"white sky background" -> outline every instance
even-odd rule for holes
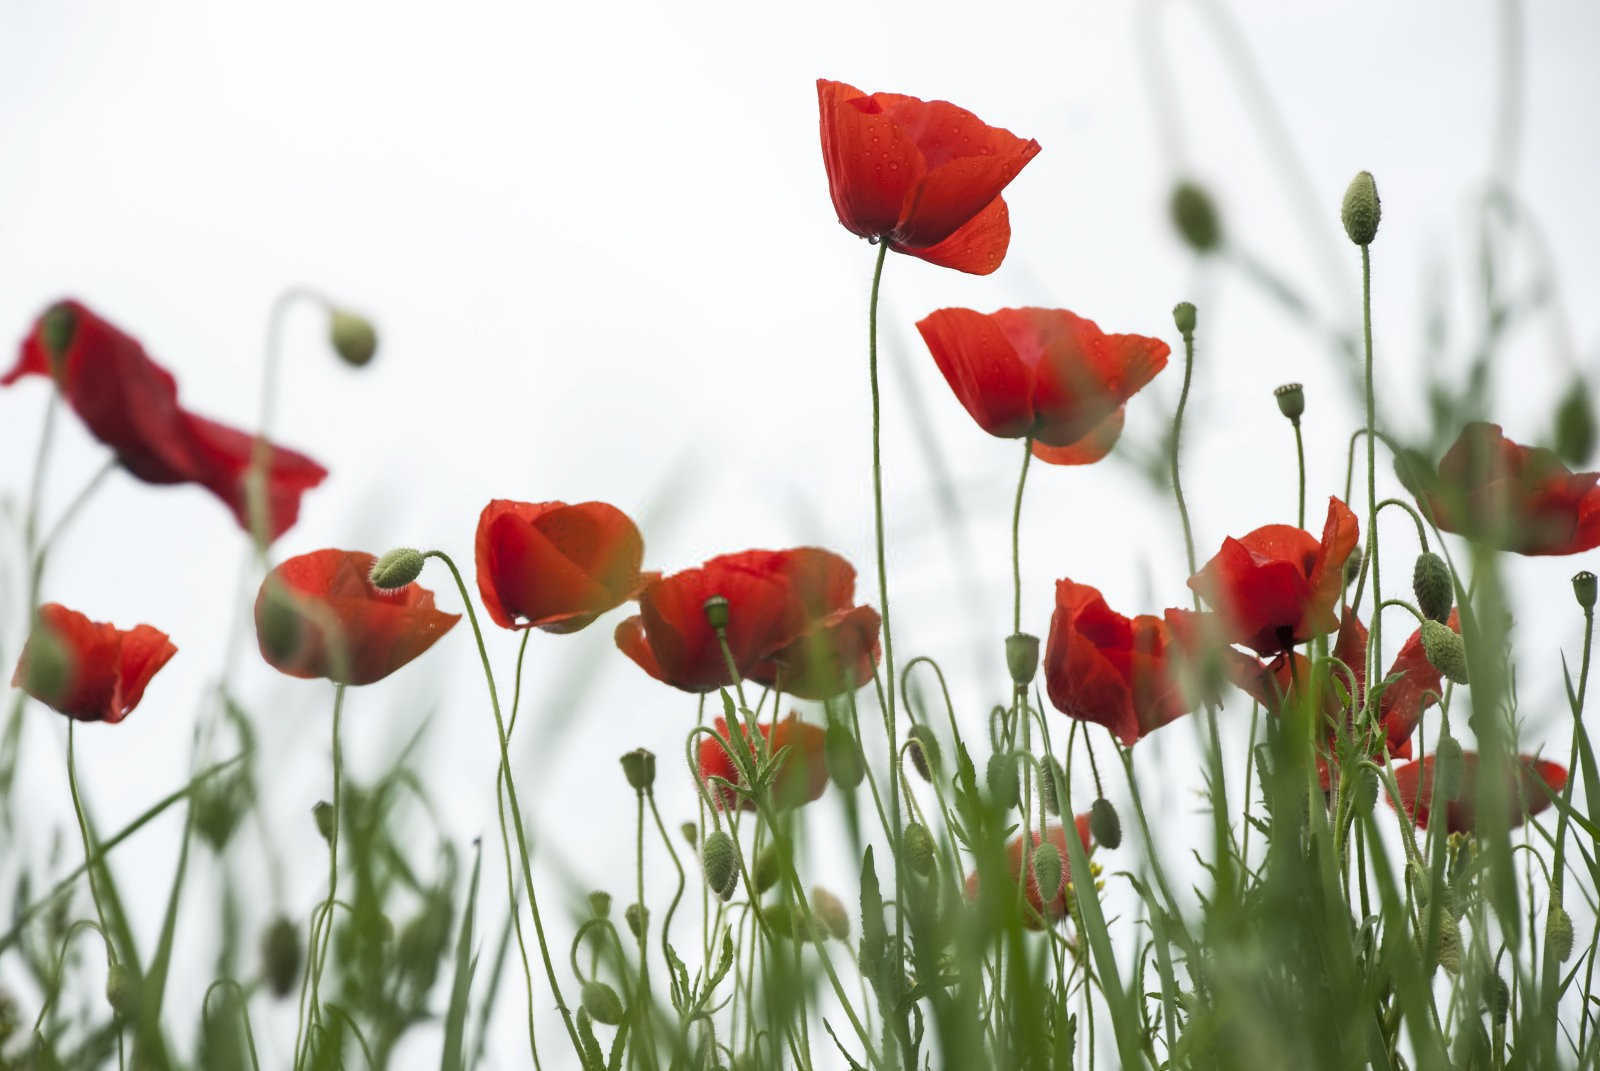
[[[999,641],[1009,629],[1009,510],[1019,447],[982,434],[956,402],[910,326],[936,306],[1064,305],[1112,330],[1175,337],[1168,309],[1185,297],[1200,304],[1200,356],[1185,435],[1186,483],[1202,560],[1228,535],[1293,516],[1295,457],[1270,388],[1290,378],[1306,382],[1311,525],[1343,480],[1344,442],[1359,416],[1324,348],[1234,271],[1199,267],[1170,231],[1165,206],[1176,163],[1160,132],[1150,67],[1176,87],[1186,167],[1215,190],[1229,234],[1347,325],[1359,290],[1359,258],[1337,227],[1338,198],[1355,170],[1376,173],[1385,213],[1373,260],[1381,410],[1419,415],[1422,362],[1457,362],[1480,327],[1470,226],[1495,139],[1498,4],[1233,4],[1247,47],[1310,180],[1315,226],[1203,4],[813,3],[783,12],[745,4],[344,4],[60,3],[7,0],[0,18],[0,336],[17,340],[48,301],[74,294],[141,339],[200,413],[253,424],[266,308],[285,284],[306,283],[371,314],[383,335],[378,361],[356,374],[329,357],[314,312],[291,318],[276,436],[331,468],[276,555],[324,547],[442,546],[469,571],[476,513],[490,497],[612,501],[640,521],[650,567],[674,571],[728,550],[820,542],[858,564],[862,600],[874,602],[864,320],[873,250],[836,224],[818,150],[815,77],[951,101],[1044,146],[1007,192],[1015,235],[1006,264],[981,280],[892,256],[884,275],[885,449],[897,655],[939,655],[971,733],[1007,687]],[[80,768],[103,827],[113,828],[186,778],[194,721],[219,668],[243,534],[205,492],[150,488],[118,473],[58,548],[44,594],[102,619],[163,627],[181,649],[127,723],[80,734]],[[696,704],[647,678],[610,646],[617,612],[577,637],[534,636],[515,760],[526,805],[542,839],[625,905],[631,885],[632,801],[615,756],[642,745],[661,756],[660,800],[670,823],[693,812],[679,756]],[[1594,371],[1600,260],[1596,254],[1600,7],[1577,2],[1530,5],[1517,188],[1543,225],[1570,321],[1518,325],[1493,412],[1514,439],[1540,440],[1570,359]],[[1090,469],[1033,468],[1023,523],[1024,627],[1044,635],[1057,576],[1095,584],[1125,613],[1185,603],[1182,543],[1172,503],[1117,458]],[[505,897],[493,813],[494,735],[466,622],[423,661],[349,698],[347,756],[355,777],[374,775],[430,708],[437,710],[423,771],[453,835],[486,837],[484,926],[497,934]],[[236,688],[257,715],[276,837],[291,859],[286,906],[301,916],[325,889],[325,849],[305,812],[328,791],[328,686],[279,678],[250,655]],[[1531,743],[1564,741],[1555,645],[1578,641],[1567,578],[1595,555],[1512,563],[1540,660],[1523,671]],[[0,879],[68,827],[61,720],[34,706],[21,785],[32,820],[0,852]],[[1137,750],[1166,829],[1197,820],[1200,780],[1190,728],[1175,725]],[[174,812],[118,854],[118,874],[152,945],[182,819]],[[209,976],[215,863],[199,853],[188,892],[173,1021],[188,1024]],[[23,497],[47,388],[37,379],[0,393],[0,494]],[[51,518],[105,455],[72,418],[63,421],[44,515]],[[1182,374],[1178,361],[1129,406],[1129,438],[1148,444],[1170,415]],[[967,520],[954,540],[936,503],[938,473],[913,428],[907,389],[920,399]],[[493,1065],[522,1066],[520,968],[503,984]],[[1425,295],[1436,268],[1451,293],[1449,354],[1424,349]],[[255,1006],[267,1064],[286,1061],[293,1010]],[[250,830],[232,853],[262,919],[273,907]],[[10,571],[0,647],[9,670],[23,616]],[[818,872],[853,895],[843,853],[817,833]],[[1393,521],[1389,577],[1408,576],[1413,540]],[[420,1030],[403,1066],[436,1061],[438,1033]],[[507,689],[515,637],[494,634],[491,654]],[[664,855],[652,848],[652,901],[671,891]],[[581,704],[559,700],[560,682],[594,671]],[[448,609],[460,602],[436,564],[425,576]],[[1247,705],[1224,728],[1242,757]],[[546,1015],[540,1038],[558,1052],[560,1027]]]

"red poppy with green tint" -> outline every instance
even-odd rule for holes
[[[827,698],[870,681],[878,652],[878,615],[868,607],[854,605],[855,570],[840,555],[813,547],[778,551],[754,550],[714,557],[701,566],[648,582],[638,596],[640,613],[620,623],[614,637],[619,648],[654,678],[689,692],[708,692],[732,684],[728,662],[705,615],[705,601],[715,595],[728,600],[727,650],[738,677],[781,688],[785,693],[803,698]]]
[[[866,94],[844,83],[819,78],[817,83],[822,151],[832,199],[841,225],[861,237],[888,242],[891,248],[941,266],[979,275],[994,272],[1004,259],[1010,236],[1009,215],[1000,193],[1041,149],[1037,142],[985,124],[970,112],[944,101],[928,101],[893,93]]]
[[[81,721],[120,722],[138,705],[151,679],[177,651],[164,632],[143,623],[127,630],[96,621],[55,602],[40,606],[35,627],[20,656],[11,684],[58,712]]]
[[[1041,919],[1053,924],[1067,915],[1071,880],[1070,858],[1064,827],[1057,823],[1046,826],[1045,835],[1058,852],[1061,862],[1062,882],[1054,898],[1046,905],[1042,898],[1037,878],[1029,865],[1025,882],[1025,891],[1030,910],[1024,913],[1024,923],[1029,929],[1042,930]],[[1006,849],[1008,870],[1010,878],[1008,891],[1014,893],[1018,877],[1024,867],[1022,835],[1011,838]],[[1089,814],[1080,814],[1073,820],[1083,851],[1088,855],[1092,850]],[[966,878],[965,893],[969,901],[977,900],[979,893],[979,876],[975,870]],[[1034,830],[1029,833],[1032,847],[1037,848],[1043,841],[1038,831]]]
[[[74,300],[55,304],[38,319],[22,345],[19,361],[0,381],[2,387],[28,375],[49,375],[91,433],[115,452],[121,465],[134,476],[151,484],[198,484],[222,500],[247,532],[253,527],[247,477],[256,451],[256,436],[191,413],[178,404],[176,383],[172,375],[148,357],[139,342]],[[328,471],[307,456],[271,444],[265,472],[266,534],[275,539],[296,522],[302,494],[321,483]]]
[[[1401,469],[1409,487],[1442,530],[1460,534],[1482,544],[1526,555],[1569,555],[1600,547],[1600,473],[1572,473],[1551,450],[1520,445],[1504,437],[1498,425],[1476,421],[1467,425],[1441,460],[1436,473],[1426,471],[1425,466]]]
[[[1560,765],[1527,756],[1511,756],[1512,768],[1507,794],[1508,803],[1507,822],[1509,827],[1519,826],[1529,817],[1551,806],[1552,794],[1558,794],[1566,785],[1568,771]],[[1399,794],[1398,807],[1422,829],[1429,828],[1434,791],[1435,755],[1429,756],[1395,767],[1394,775]],[[1462,768],[1456,793],[1444,801],[1447,832],[1471,833],[1477,829],[1477,780],[1481,761],[1476,753],[1466,750],[1462,755]],[[1392,794],[1388,800],[1392,809],[1398,806]]]
[[[1033,437],[1037,457],[1055,464],[1088,464],[1106,455],[1121,433],[1124,404],[1165,367],[1170,348],[1159,339],[1136,335],[1103,333],[1093,322],[1061,309],[1009,308],[986,314],[962,307],[937,310],[916,324],[926,345],[957,398],[984,431],[1001,438]]]
[[[554,633],[574,633],[639,592],[647,578],[640,573],[644,544],[635,524],[622,510],[601,501],[570,505],[560,502],[528,503],[496,499],[482,510],[476,534],[477,583],[488,616],[503,628],[516,629],[535,627]]]
[[[1331,497],[1321,540],[1300,528],[1279,524],[1263,526],[1238,539],[1228,537],[1217,554],[1187,583],[1221,615],[1231,639],[1270,657],[1299,643],[1333,631],[1340,625],[1336,609],[1343,586],[1343,567],[1359,538],[1357,518],[1341,500]]]
[[[258,641],[263,658],[282,673],[299,678],[325,678],[341,684],[362,685],[379,681],[425,652],[459,620],[459,615],[436,610],[433,593],[413,582],[389,591],[376,588],[369,577],[377,558],[364,552],[324,549],[288,559],[271,571],[262,583],[254,608]]]
[[[780,808],[795,807],[817,800],[827,788],[828,778],[824,757],[824,729],[799,721],[797,715],[793,714],[775,724],[759,723],[756,731],[769,742],[772,755],[787,747],[773,783],[773,803]],[[725,719],[719,716],[713,724],[718,738],[703,735],[699,737],[698,760],[699,775],[715,805],[722,810],[734,809],[755,810],[755,805],[728,787],[710,779],[718,777],[732,785],[745,784],[729,751],[735,739]],[[737,729],[737,738],[754,760],[755,755],[742,724]]]

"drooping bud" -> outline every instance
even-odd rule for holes
[[[1031,682],[1037,670],[1040,642],[1038,637],[1024,633],[1017,633],[1007,637],[1005,644],[1005,653],[1008,669],[1013,683],[1019,687],[1025,686]]]
[[[1211,197],[1204,188],[1191,181],[1178,183],[1171,194],[1170,205],[1171,218],[1181,237],[1195,252],[1208,253],[1216,249],[1222,242],[1222,230],[1219,216]]]
[[[1409,448],[1402,448],[1394,454],[1393,469],[1397,479],[1411,494],[1417,495],[1424,493],[1437,482],[1437,473],[1431,464],[1419,451]]]
[[[63,356],[71,344],[77,325],[76,311],[69,303],[61,302],[49,308],[44,314],[41,320],[41,337],[53,365]]]
[[[301,951],[298,928],[287,916],[279,915],[262,934],[260,949],[264,976],[273,995],[281,999],[294,992],[298,978]]]
[[[1067,797],[1067,790],[1065,774],[1060,765],[1052,756],[1046,756],[1038,761],[1039,792],[1041,804],[1047,813],[1053,816],[1059,816],[1063,809],[1063,802]]]
[[[1363,561],[1363,555],[1360,547],[1354,547],[1346,560],[1343,571],[1343,582],[1347,586],[1356,581],[1360,574]]]
[[[1197,310],[1194,304],[1184,300],[1174,306],[1172,313],[1175,326],[1182,336],[1187,338],[1193,335],[1197,325]]]
[[[66,694],[77,671],[73,655],[54,628],[42,622],[30,634],[19,668],[19,673],[24,690],[47,701]]]
[[[1011,753],[996,753],[989,758],[986,769],[986,781],[992,802],[1003,811],[1008,811],[1019,803],[1019,782],[1015,758]]]
[[[705,600],[703,604],[703,611],[709,626],[716,632],[727,628],[730,620],[730,605],[728,600],[720,595],[713,595]]]
[[[1596,604],[1597,588],[1597,576],[1592,572],[1585,570],[1573,575],[1572,582],[1575,597],[1581,607],[1586,610],[1592,610]]]
[[[1050,841],[1044,841],[1034,849],[1032,861],[1033,876],[1042,902],[1047,904],[1054,900],[1060,890],[1062,878],[1062,864],[1058,849]]]
[[[1352,242],[1359,246],[1367,246],[1373,241],[1377,232],[1381,216],[1381,205],[1373,176],[1370,172],[1361,171],[1351,181],[1345,192],[1341,208],[1341,218],[1345,231]]]
[[[624,911],[625,924],[632,935],[637,939],[642,939],[648,930],[649,918],[649,909],[635,902],[629,904]]]
[[[1435,620],[1423,621],[1420,631],[1425,654],[1428,661],[1446,677],[1457,684],[1468,684],[1468,671],[1465,647],[1461,636],[1445,625]]]
[[[584,983],[581,990],[581,1004],[594,1021],[607,1025],[614,1026],[621,1022],[624,1014],[624,1009],[620,998],[613,988],[598,980],[592,979]]]
[[[133,1018],[137,1011],[137,988],[133,977],[126,967],[119,963],[112,963],[108,971],[105,994],[107,1001],[120,1019],[127,1020]]]
[[[1379,787],[1379,779],[1375,770],[1365,765],[1360,765],[1354,773],[1353,799],[1358,815],[1372,815],[1378,797]]]
[[[835,721],[826,728],[824,739],[824,763],[831,779],[843,789],[853,790],[862,782],[865,772],[860,751],[850,730],[841,722]]]
[[[1571,957],[1574,947],[1574,927],[1571,917],[1560,903],[1551,903],[1548,913],[1546,939],[1548,947],[1558,962],[1564,962]]]
[[[1458,974],[1461,968],[1461,961],[1463,949],[1459,925],[1455,919],[1446,914],[1441,916],[1441,927],[1439,935],[1438,964],[1453,976]]]
[[[913,766],[924,780],[931,783],[935,774],[941,769],[941,751],[937,739],[929,728],[923,725],[914,725],[907,734],[907,751]]]
[[[418,550],[408,547],[399,547],[389,551],[377,560],[370,573],[370,579],[374,586],[381,590],[390,591],[402,588],[416,580],[425,565],[425,558]]]
[[[329,337],[330,343],[340,358],[353,367],[362,367],[371,362],[378,348],[378,337],[374,326],[368,319],[347,309],[332,308],[329,317]]]
[[[1510,993],[1508,985],[1497,973],[1489,977],[1485,987],[1485,1002],[1495,1023],[1503,1024],[1508,1016],[1510,1003]]]
[[[239,773],[225,777],[209,779],[198,787],[194,799],[196,832],[218,853],[223,850],[237,826],[249,801],[249,781]]]
[[[812,908],[817,918],[830,934],[837,940],[844,941],[848,939],[850,931],[849,915],[844,905],[837,896],[820,886],[813,888],[811,895]]]
[[[736,849],[730,836],[724,830],[716,829],[706,836],[701,851],[702,867],[708,886],[725,902],[732,896],[737,882],[737,868]]]
[[[629,784],[636,790],[642,792],[651,788],[655,779],[656,771],[656,761],[653,752],[643,748],[638,748],[622,755],[620,761]]]
[[[1576,466],[1586,463],[1594,451],[1596,443],[1596,421],[1587,385],[1581,377],[1575,377],[1558,407],[1556,414],[1554,449],[1569,464]]]
[[[263,653],[271,659],[282,662],[292,659],[300,644],[302,615],[296,604],[296,597],[281,583],[270,575],[263,592],[261,608],[257,616],[258,636]]]
[[[935,868],[935,847],[930,833],[920,822],[910,822],[904,828],[902,834],[902,845],[905,855],[906,865],[914,872],[925,877],[931,875]]]
[[[751,874],[751,878],[758,894],[764,893],[776,884],[781,874],[781,859],[776,843],[768,843],[756,858]]]
[[[587,899],[592,917],[602,919],[609,917],[612,903],[612,898],[610,894],[602,890],[596,890],[589,893]]]
[[[1304,387],[1299,383],[1286,383],[1274,389],[1274,396],[1281,414],[1297,426],[1305,409]]]
[[[325,841],[331,841],[334,829],[334,814],[332,805],[326,801],[319,801],[312,807],[312,814],[316,828]]]
[[[1453,604],[1453,586],[1448,566],[1439,555],[1425,551],[1416,558],[1413,576],[1413,591],[1419,608],[1424,616],[1442,624],[1447,621]]]
[[[1441,736],[1436,746],[1434,763],[1439,791],[1445,799],[1455,799],[1459,795],[1462,784],[1464,768],[1464,757],[1460,743],[1451,735],[1446,734]]]
[[[1095,843],[1112,850],[1118,848],[1122,840],[1122,830],[1118,813],[1112,803],[1107,799],[1100,797],[1093,802],[1090,809],[1090,830]]]

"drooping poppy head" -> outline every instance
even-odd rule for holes
[[[720,596],[728,600],[727,644],[738,676],[773,686],[800,698],[827,698],[870,681],[878,653],[878,615],[868,607],[853,606],[855,570],[841,556],[813,547],[778,551],[753,550],[715,557],[701,566],[648,582],[639,595],[640,613],[620,623],[614,637],[619,648],[655,678],[689,692],[708,692],[731,684],[729,668],[703,608],[708,597]]]
[[[1152,615],[1125,616],[1110,609],[1098,589],[1063,578],[1056,584],[1056,604],[1050,627],[1043,666],[1048,694],[1056,708],[1072,718],[1104,725],[1128,746],[1145,735],[1190,710],[1168,663],[1168,646],[1173,642],[1167,622]]]
[[[1040,459],[1059,464],[1083,464],[1105,456],[1121,432],[1124,404],[1164,368],[1171,348],[1159,339],[1136,335],[1105,334],[1091,321],[1062,309],[1010,308],[986,314],[962,307],[937,310],[916,324],[932,356],[963,406],[986,432],[1004,438],[1034,437]]]
[[[1029,865],[1025,868],[1022,835],[1013,836],[1006,849],[1009,880],[1006,895],[1014,895],[1019,875],[1025,873],[1025,894],[1031,910],[1024,912],[1024,924],[1030,929],[1042,929],[1041,918],[1052,925],[1068,914],[1072,877],[1065,829],[1058,822],[1046,826],[1045,835],[1058,851],[1061,860],[1062,882],[1055,896],[1047,905],[1042,899],[1037,878],[1031,865],[1031,848],[1036,848],[1043,842],[1037,829],[1030,831]],[[1075,828],[1084,852],[1088,854],[1093,851],[1089,814],[1075,816]],[[980,887],[979,874],[975,871],[968,875],[965,884],[965,895],[970,902],[978,899]]]
[[[55,602],[40,606],[35,627],[20,656],[11,683],[58,712],[81,721],[120,722],[138,705],[150,680],[177,651],[166,634],[145,623],[124,631],[108,623],[96,622]]]
[[[1523,446],[1505,438],[1498,424],[1470,422],[1440,461],[1436,472],[1428,471],[1425,464],[1412,463],[1402,471],[1407,485],[1442,530],[1460,534],[1482,544],[1526,555],[1568,555],[1600,547],[1600,473],[1572,473],[1552,450]]]
[[[1294,526],[1277,524],[1260,527],[1240,539],[1227,538],[1218,552],[1187,584],[1222,615],[1232,639],[1268,657],[1316,636],[1332,632],[1340,624],[1335,610],[1342,590],[1344,565],[1358,540],[1358,519],[1341,500],[1331,496],[1321,540]]]
[[[1019,139],[1008,131],[986,125],[973,114],[950,103],[887,93],[868,95],[842,82],[817,80],[822,152],[832,198],[840,223],[857,236],[889,242],[892,248],[941,266],[980,275],[992,273],[1003,261],[1010,239],[1009,215],[1000,192],[1041,149],[1036,141]]]
[[[1551,803],[1551,794],[1561,792],[1569,774],[1561,765],[1526,756],[1515,756],[1507,793],[1508,805],[1507,821],[1509,827],[1519,826],[1530,816],[1546,809]],[[1428,829],[1434,792],[1435,755],[1427,756],[1396,767],[1393,774],[1401,799],[1387,798],[1391,808],[1401,809],[1422,829]],[[1455,795],[1445,801],[1446,827],[1450,833],[1468,833],[1476,831],[1477,782],[1479,755],[1465,750],[1462,754],[1462,770]]]
[[[509,629],[537,627],[553,633],[570,633],[584,628],[602,614],[637,594],[646,579],[640,572],[643,554],[643,540],[629,516],[603,501],[568,505],[561,502],[527,503],[495,499],[481,512],[476,535],[477,582],[484,605],[494,623]]]
[[[254,606],[258,641],[263,658],[282,673],[299,678],[325,678],[341,684],[361,685],[375,683],[419,656],[454,626],[461,616],[436,610],[433,593],[413,582],[389,591],[376,588],[369,577],[377,558],[364,552],[324,549],[287,559],[266,575]]]
[[[22,344],[18,363],[0,379],[2,387],[28,375],[49,375],[90,432],[115,452],[122,467],[140,480],[157,485],[190,483],[205,487],[228,506],[243,529],[252,531],[252,505],[248,476],[257,451],[256,437],[189,412],[178,403],[176,382],[167,371],[148,357],[139,343],[77,301],[55,303],[41,315]],[[266,442],[263,446],[265,482],[261,498],[263,531],[274,539],[295,523],[302,494],[321,483],[328,471],[307,456]]]
[[[828,775],[824,758],[824,729],[797,720],[799,716],[792,714],[776,723],[758,723],[756,732],[769,741],[772,755],[787,747],[772,786],[773,804],[780,808],[792,808],[811,802],[820,797],[827,787]],[[733,785],[745,784],[729,751],[735,740],[725,719],[719,716],[713,724],[719,739],[701,734],[698,746],[698,773],[714,805],[724,811],[733,809],[756,810],[754,802],[741,798],[733,789],[710,779],[719,777]],[[736,730],[738,742],[755,758],[743,725],[739,725]]]

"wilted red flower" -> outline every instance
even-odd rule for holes
[[[944,376],[967,411],[987,433],[1004,438],[1034,437],[1037,457],[1058,464],[1083,464],[1105,456],[1121,432],[1124,403],[1165,367],[1170,347],[1159,339],[1135,335],[1105,334],[1091,321],[1061,309],[1007,308],[986,315],[966,308],[944,308],[933,312],[916,325]]]
[[[1300,528],[1279,524],[1260,527],[1240,539],[1228,537],[1217,554],[1187,583],[1224,617],[1231,639],[1269,656],[1313,637],[1331,632],[1340,624],[1335,610],[1343,587],[1343,567],[1358,539],[1358,523],[1354,514],[1337,497],[1331,497],[1321,541]]]
[[[1441,460],[1436,474],[1419,467],[1404,471],[1408,485],[1442,530],[1464,535],[1480,543],[1526,555],[1568,555],[1600,547],[1600,473],[1572,473],[1552,450],[1523,446],[1505,438],[1498,424],[1470,422]]]
[[[255,436],[193,414],[179,405],[174,377],[147,356],[139,343],[76,301],[61,301],[42,314],[23,343],[18,363],[0,381],[0,387],[32,374],[51,376],[91,433],[115,452],[121,465],[135,477],[152,484],[195,483],[208,489],[230,508],[241,527],[250,532],[252,519],[247,481],[256,447]],[[307,456],[270,444],[270,458],[265,470],[268,538],[277,538],[297,521],[301,495],[322,482],[328,471]]]
[[[1009,213],[1000,193],[1041,148],[1035,140],[1023,141],[1005,130],[986,125],[973,114],[950,103],[887,93],[866,94],[842,82],[817,80],[822,150],[833,202],[840,222],[858,236],[889,242],[892,248],[938,265],[980,275],[992,273],[1003,261],[1010,239]]]
[[[1568,773],[1562,766],[1528,756],[1514,756],[1518,768],[1512,771],[1512,783],[1508,787],[1508,826],[1513,827],[1549,807],[1551,800],[1543,785],[1552,793],[1559,793],[1566,784]],[[1399,805],[1420,829],[1428,829],[1433,792],[1434,754],[1394,768],[1394,776],[1400,795]],[[1460,783],[1456,796],[1446,802],[1447,832],[1472,832],[1476,829],[1477,777],[1479,755],[1464,750]],[[1398,802],[1390,795],[1388,804],[1394,809]]]
[[[774,804],[782,809],[798,806],[818,799],[827,787],[828,775],[824,759],[824,729],[797,720],[797,715],[791,714],[774,726],[769,723],[758,723],[757,732],[769,741],[772,753],[788,747],[774,781],[772,791]],[[713,726],[721,741],[702,734],[698,747],[699,774],[716,806],[724,811],[739,807],[745,810],[756,810],[754,803],[743,799],[729,787],[711,781],[712,776],[722,778],[734,785],[744,784],[728,749],[734,739],[724,718],[717,717]],[[754,757],[744,726],[737,727],[738,739]]]
[[[644,542],[630,517],[603,501],[570,505],[560,502],[528,503],[495,499],[481,513],[475,540],[478,588],[489,617],[502,627],[514,629],[537,627],[553,633],[570,633],[584,628],[602,614],[635,595],[646,580],[640,573]]]
[[[1042,901],[1039,885],[1030,865],[1026,870],[1025,889],[1028,902],[1032,910],[1024,913],[1024,923],[1029,929],[1042,929],[1038,920],[1041,916],[1052,924],[1068,914],[1068,886],[1072,880],[1069,854],[1064,828],[1054,822],[1046,827],[1046,835],[1060,855],[1063,878],[1060,889],[1047,907]],[[1018,876],[1024,869],[1022,835],[1011,838],[1007,846],[1007,862],[1010,878],[1008,889],[1014,893]],[[1084,852],[1091,853],[1093,848],[1088,813],[1075,816],[1075,827]],[[968,901],[976,901],[979,890],[979,875],[975,870],[966,878],[965,893]],[[1042,841],[1038,830],[1029,832],[1032,847],[1036,848]]]
[[[125,631],[107,623],[94,622],[82,614],[55,603],[40,605],[36,625],[20,656],[11,684],[61,713],[81,721],[120,722],[139,703],[151,679],[177,651],[164,632],[143,623]]]
[[[363,685],[382,679],[426,651],[459,620],[459,615],[436,610],[433,593],[414,583],[392,590],[380,590],[369,579],[376,557],[363,552],[324,549],[287,559],[266,575],[254,606],[258,641],[264,660],[285,674],[301,678],[325,678],[342,684]]]
[[[856,572],[841,556],[815,547],[776,551],[754,550],[714,557],[701,566],[648,582],[639,596],[640,613],[620,623],[614,637],[619,648],[655,678],[689,692],[709,692],[732,683],[716,635],[705,619],[704,602],[716,594],[729,600],[728,644],[739,675],[801,698],[825,699],[870,681],[878,655],[878,614],[869,607],[852,605]]]

